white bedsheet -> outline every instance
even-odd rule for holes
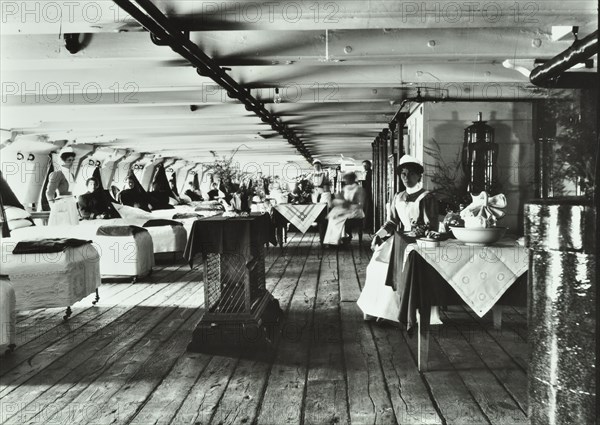
[[[176,219],[172,218],[177,214],[181,214],[184,213],[201,215],[201,212],[195,211],[196,206],[192,205],[176,205],[174,209],[154,210],[156,211],[149,212],[136,208],[113,203],[113,205],[117,210],[123,219],[129,222],[138,222],[142,221],[142,224],[151,219],[165,219],[177,221],[183,224],[184,228],[186,231],[186,240],[189,235],[194,222],[197,218]],[[157,252],[164,252],[162,251],[154,251]]]
[[[150,227],[144,227],[149,233],[153,242],[153,253],[184,252],[188,233],[184,226],[152,226]],[[93,220],[80,221],[80,226],[93,226],[97,229],[101,225],[133,225],[141,227],[150,219],[119,218],[121,219]]]
[[[15,292],[17,310],[30,310],[40,308],[67,307],[95,292],[96,288],[101,285],[100,264],[100,256],[92,244],[87,244],[77,247],[68,247],[64,251],[56,253],[28,254],[12,254],[18,242],[11,238],[2,240],[2,273],[8,276]]]
[[[8,279],[0,278],[0,355],[7,349],[9,345],[15,343],[16,327],[16,317],[15,294],[14,288]]]
[[[154,258],[153,241],[148,231],[141,232],[131,236],[99,236],[95,234],[99,226],[106,224],[104,220],[92,220],[84,225],[68,226],[36,226],[18,229],[11,232],[11,240],[35,240],[47,238],[74,238],[91,240],[100,257],[100,272],[103,277],[128,276],[144,276],[148,274],[154,265]]]

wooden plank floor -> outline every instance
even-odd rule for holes
[[[370,254],[368,236],[360,248],[356,241],[340,250],[320,248],[316,234],[292,234],[285,248],[269,248],[267,255],[267,285],[285,312],[282,337],[274,357],[266,361],[185,352],[193,330],[202,315],[203,292],[202,267],[191,269],[182,261],[157,266],[151,276],[137,283],[103,283],[98,306],[91,306],[92,296],[74,305],[71,319],[63,324],[61,308],[18,313],[17,351],[0,359],[0,422],[7,424],[75,423],[80,424],[321,424],[527,424],[527,331],[524,310],[506,309],[502,331],[493,330],[490,317],[479,318],[462,307],[450,307],[445,313],[443,326],[433,328],[430,344],[430,371],[421,374],[416,367],[416,341],[394,326],[364,321],[355,302],[361,291]]]

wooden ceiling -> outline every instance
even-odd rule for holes
[[[388,125],[403,99],[414,97],[419,86],[424,96],[442,98],[533,98],[547,95],[549,91],[531,86],[526,76],[506,63],[532,70],[535,59],[550,59],[573,43],[572,26],[579,26],[580,38],[597,29],[598,3],[594,1],[399,2],[393,1],[208,1],[153,1],[171,19],[190,32],[190,38],[232,76],[293,130],[314,156],[332,162],[341,154],[359,159],[370,157],[373,138]],[[2,103],[1,128],[21,133],[47,136],[49,140],[66,140],[132,149],[199,162],[209,159],[211,150],[224,154],[244,144],[240,154],[249,160],[304,161],[301,155],[287,141],[208,78],[199,76],[193,67],[168,47],[153,44],[148,32],[110,0],[55,2],[29,0],[24,2],[2,1],[1,54]],[[89,33],[85,47],[75,55],[66,50],[64,33]]]

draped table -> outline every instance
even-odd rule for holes
[[[527,286],[528,250],[512,239],[504,239],[491,246],[468,246],[456,240],[443,241],[438,247],[422,247],[412,243],[406,249],[402,273],[398,288],[400,299],[400,323],[406,326],[410,336],[413,332],[418,321],[418,358],[419,370],[426,371],[429,338],[430,312],[432,306],[462,305],[467,304],[480,318],[492,309],[494,316],[494,325],[499,328],[501,321],[501,305],[527,306]],[[420,316],[417,321],[417,310]]]
[[[314,204],[278,204],[273,209],[273,222],[275,226],[277,234],[277,238],[280,246],[283,246],[283,229],[286,223],[290,223],[296,227],[303,234],[309,229],[312,224],[316,221],[318,225],[320,241],[322,245],[327,225],[326,219],[327,211],[327,204],[323,203],[316,203]]]
[[[230,217],[216,216],[199,219],[193,223],[184,256],[192,266],[196,254],[202,254],[204,262],[204,305],[205,311],[193,334],[188,350],[200,352],[218,352],[232,348],[239,350],[249,347],[263,347],[271,342],[270,326],[277,322],[281,313],[278,303],[267,290],[265,284],[265,243],[270,242],[275,243],[272,224],[268,214],[253,213],[245,217]]]

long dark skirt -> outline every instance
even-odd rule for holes
[[[399,291],[403,281],[402,277],[403,269],[403,264],[405,252],[408,245],[415,242],[416,238],[407,236],[398,232],[394,232],[394,242],[392,250],[386,283],[387,286],[391,286],[395,291]]]

